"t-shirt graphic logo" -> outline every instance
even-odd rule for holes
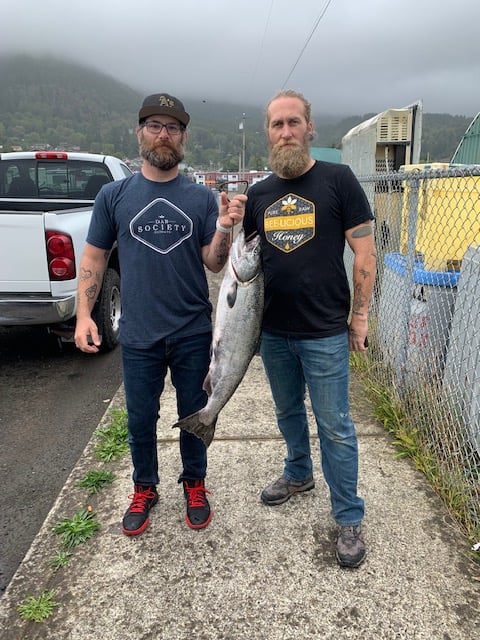
[[[267,241],[284,252],[289,252],[293,251],[313,238],[315,234],[315,206],[313,202],[291,193],[276,201],[265,210],[264,217],[264,227]]]
[[[130,223],[130,231],[133,237],[159,253],[166,254],[192,235],[193,225],[192,220],[180,209],[164,198],[159,198],[154,200],[137,214]]]

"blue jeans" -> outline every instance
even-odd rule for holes
[[[176,397],[178,417],[183,418],[203,408],[207,401],[207,395],[202,386],[208,370],[210,360],[211,332],[185,338],[168,338],[160,341],[148,349],[137,349],[122,345],[122,353],[124,384],[128,417],[129,443],[134,470],[133,475],[133,483],[148,486],[159,484],[156,426],[160,413],[160,397],[163,391],[167,368],[170,369],[172,383],[176,390]],[[180,430],[180,450],[183,467],[179,482],[185,479],[192,480],[205,478],[207,467],[207,452],[203,441],[194,435]]]
[[[321,454],[322,470],[329,488],[333,517],[339,525],[357,525],[362,521],[364,514],[364,500],[357,495],[358,463],[358,445],[355,427],[349,412],[349,345],[347,332],[332,337],[315,339],[291,339],[263,332],[260,351],[273,396],[278,426],[286,442],[287,454],[284,463],[284,476],[289,479],[303,480],[312,476],[312,464],[305,398],[307,387],[316,422]]]

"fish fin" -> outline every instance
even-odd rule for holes
[[[238,284],[237,282],[233,282],[230,287],[227,293],[226,297],[227,303],[230,308],[233,308],[235,304],[237,296]]]
[[[211,443],[214,436],[217,418],[210,424],[205,424],[200,421],[200,411],[180,420],[171,427],[174,428],[179,428],[193,434],[202,440],[207,448]]]

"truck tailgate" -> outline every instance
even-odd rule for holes
[[[40,212],[36,213],[29,212],[21,213],[9,211],[0,212],[0,293],[50,293],[50,285],[47,262],[44,223],[44,214]]]

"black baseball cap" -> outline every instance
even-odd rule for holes
[[[153,94],[146,97],[139,112],[139,123],[149,116],[154,115],[169,115],[180,121],[184,126],[188,125],[190,118],[189,114],[185,110],[183,103],[178,98],[166,93],[161,93],[159,94]]]

